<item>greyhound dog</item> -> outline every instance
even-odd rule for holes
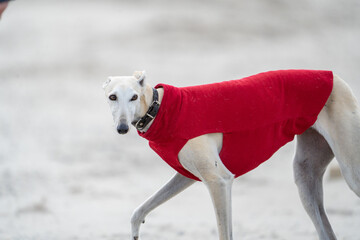
[[[327,166],[335,156],[339,164],[342,174],[351,190],[360,197],[360,115],[358,103],[348,85],[336,75],[331,75],[332,85],[325,103],[320,109],[312,125],[296,136],[296,150],[293,167],[295,180],[303,206],[314,224],[320,240],[332,240],[336,238],[326,214],[323,203],[323,190],[322,179]],[[191,185],[197,180],[201,180],[206,186],[212,199],[216,214],[219,238],[221,240],[232,240],[231,186],[235,176],[225,165],[219,155],[223,146],[224,132],[213,132],[194,137],[183,144],[177,156],[180,166],[188,171],[192,177],[177,173],[158,191],[136,209],[131,218],[132,240],[139,240],[139,229],[148,213]],[[132,123],[137,129],[140,135],[145,134],[153,126],[157,112],[161,109],[164,96],[164,88],[160,87],[156,89],[147,84],[144,71],[136,71],[133,76],[110,77],[103,85],[104,91],[109,103],[117,131],[121,134],[125,134],[129,131],[129,127]]]

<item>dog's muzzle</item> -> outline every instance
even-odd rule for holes
[[[129,126],[127,124],[121,123],[121,124],[117,126],[117,132],[120,134],[126,134],[129,130]]]

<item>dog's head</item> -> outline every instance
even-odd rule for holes
[[[109,77],[107,81],[103,84],[103,88],[106,96],[108,100],[113,117],[116,128],[119,134],[126,134],[129,129],[129,125],[136,120],[140,119],[141,115],[141,108],[143,96],[145,92],[146,87],[145,80],[145,71],[137,71],[131,76],[115,76]]]

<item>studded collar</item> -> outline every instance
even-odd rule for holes
[[[144,130],[149,123],[154,119],[157,114],[160,107],[158,92],[154,87],[153,89],[153,100],[146,114],[137,121],[132,122],[132,126],[133,124],[137,130],[140,131]]]

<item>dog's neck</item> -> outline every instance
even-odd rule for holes
[[[150,85],[146,85],[146,87],[144,93],[140,98],[140,105],[141,103],[140,110],[140,115],[141,117],[145,115],[149,108],[152,103],[153,99],[153,89]],[[164,92],[163,88],[159,88],[157,89],[156,89],[158,93],[158,102],[161,104],[162,99],[164,94]],[[146,132],[152,124],[153,120],[141,131],[142,132]]]

